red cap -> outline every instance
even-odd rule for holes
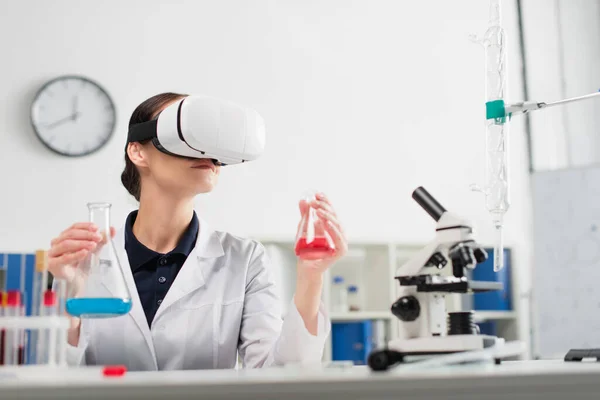
[[[55,306],[57,302],[56,295],[55,291],[50,290],[46,290],[44,293],[43,305],[46,306]]]
[[[21,304],[21,295],[20,291],[16,291],[15,290],[11,291],[8,291],[7,296],[7,306],[14,307],[20,306]]]
[[[115,377],[122,376],[126,373],[127,369],[126,366],[122,365],[116,365],[112,366],[105,366],[102,371],[103,375],[103,376],[110,377]]]

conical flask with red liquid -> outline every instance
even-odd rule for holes
[[[295,253],[299,258],[307,260],[314,260],[323,259],[332,256],[335,252],[335,246],[331,237],[325,228],[326,221],[317,214],[317,210],[312,206],[312,202],[316,200],[316,196],[312,193],[304,197],[307,206],[304,210],[297,235],[295,249]]]

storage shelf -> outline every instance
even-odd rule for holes
[[[378,311],[358,311],[354,312],[350,311],[351,312],[334,312],[330,313],[330,318],[332,322],[351,321],[378,320],[389,320],[396,317],[390,312]]]
[[[517,313],[514,311],[474,311],[474,318],[476,322],[496,320],[509,320],[517,318]]]

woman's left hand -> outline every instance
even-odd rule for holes
[[[305,200],[301,200],[299,204],[301,215],[305,215],[310,205],[315,208],[318,216],[325,230],[332,239],[335,249],[333,253],[325,258],[316,260],[307,260],[299,258],[298,263],[299,273],[312,275],[316,274],[320,275],[330,267],[347,253],[348,246],[344,231],[339,221],[335,211],[329,199],[323,193],[318,193],[310,204]]]

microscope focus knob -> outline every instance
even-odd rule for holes
[[[483,249],[482,248],[478,248],[474,250],[474,255],[476,260],[478,264],[485,262],[487,260],[488,256],[487,252]]]
[[[416,297],[412,296],[404,296],[397,300],[392,306],[391,310],[393,315],[405,322],[415,321],[420,315],[420,306],[419,302]]]

